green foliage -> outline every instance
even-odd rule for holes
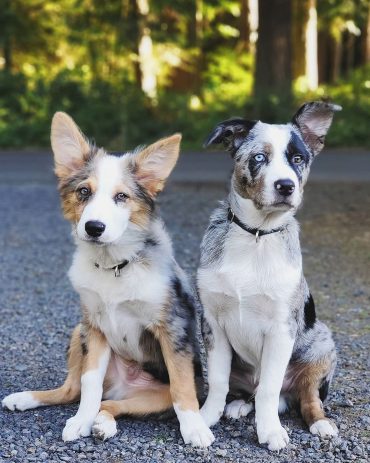
[[[236,115],[255,119],[262,102],[253,98],[254,44],[247,52],[239,42],[241,0],[176,0],[169,2],[162,0],[147,0],[150,9],[145,20],[138,10],[138,2],[134,0],[113,0],[106,2],[94,0],[4,0],[0,16],[0,147],[49,146],[49,134],[51,117],[55,111],[62,110],[71,114],[87,135],[95,137],[96,143],[116,150],[127,149],[177,131],[183,132],[184,148],[198,149],[209,131],[218,121]],[[355,70],[348,78],[330,86],[323,86],[315,93],[303,92],[296,84],[294,107],[283,103],[279,94],[269,97],[264,113],[269,121],[286,121],[301,102],[316,98],[329,98],[343,105],[344,110],[337,118],[328,141],[333,145],[370,145],[368,122],[370,114],[370,68]],[[317,3],[320,23],[339,29],[352,20],[357,27],[363,29],[367,22],[368,0],[323,0]],[[157,65],[157,96],[150,98],[140,88],[140,69],[138,65],[139,37],[149,31],[153,42],[153,52]]]

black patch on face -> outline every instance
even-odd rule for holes
[[[314,302],[312,295],[310,294],[308,299],[305,301],[304,310],[304,320],[305,330],[307,330],[312,329],[315,323],[316,319],[315,305]]]
[[[136,181],[136,193],[137,197],[147,205],[151,213],[152,212],[153,212],[155,208],[155,204],[153,199],[145,189],[145,188],[138,183]]]
[[[320,399],[322,402],[326,399],[328,395],[329,389],[330,384],[328,380],[325,378],[322,382],[319,389],[319,395]]]
[[[265,163],[266,162],[259,162],[254,159],[254,155],[252,155],[248,163],[248,167],[251,177],[253,181],[255,180],[260,170]],[[246,183],[248,182],[246,178],[244,179],[245,178],[241,179]]]
[[[312,155],[305,145],[303,141],[298,134],[291,130],[291,137],[286,150],[285,155],[289,164],[296,174],[301,183],[303,170],[308,166],[312,158]],[[293,161],[293,157],[298,154],[301,155],[304,161],[300,164],[295,164]]]

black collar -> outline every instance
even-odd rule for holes
[[[124,261],[111,268],[103,268],[102,266],[102,269],[107,270],[112,270],[114,271],[114,275],[115,277],[119,277],[121,272],[119,271],[125,267],[126,267],[129,262],[128,260],[124,260]],[[95,267],[100,269],[100,265],[97,263],[95,263]]]
[[[275,229],[267,230],[263,230],[256,228],[251,228],[247,226],[242,222],[239,219],[232,210],[231,208],[228,208],[228,220],[236,224],[241,228],[251,234],[255,235],[256,239],[256,243],[257,242],[261,236],[269,234],[278,232],[282,232],[285,228],[286,227],[280,227]]]

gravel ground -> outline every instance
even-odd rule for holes
[[[216,440],[209,450],[195,450],[183,444],[176,421],[137,420],[124,418],[119,420],[119,433],[112,439],[103,443],[90,437],[66,444],[60,439],[65,420],[76,412],[77,405],[53,407],[18,413],[0,411],[1,439],[0,462],[91,462],[245,462],[316,462],[369,461],[370,445],[370,416],[368,371],[370,282],[370,184],[310,184],[306,191],[305,205],[300,215],[306,276],[316,301],[320,318],[326,321],[332,329],[338,346],[339,362],[331,394],[325,407],[329,416],[335,420],[341,435],[332,441],[323,441],[309,434],[301,419],[293,412],[282,417],[283,425],[288,428],[291,441],[288,447],[278,455],[258,446],[253,416],[237,421],[222,420],[214,429]],[[33,388],[51,388],[62,382],[66,373],[65,354],[71,330],[80,318],[78,300],[65,276],[71,259],[73,247],[68,224],[62,219],[55,187],[51,185],[13,186],[0,186],[0,239],[2,251],[0,257],[0,353],[1,371],[0,398],[12,392]],[[162,212],[173,238],[179,263],[190,273],[194,274],[198,257],[198,246],[210,213],[226,190],[221,186],[171,185],[161,199]]]

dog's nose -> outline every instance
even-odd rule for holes
[[[276,190],[283,196],[288,196],[292,194],[295,188],[294,182],[292,181],[287,178],[279,180],[278,180],[274,183],[275,187],[275,191]]]
[[[85,224],[85,229],[87,234],[92,237],[96,238],[102,235],[106,227],[105,224],[99,221],[87,221]]]
[[[274,184],[275,188],[279,193],[280,195],[284,196],[288,196],[292,194],[295,188],[295,185],[293,181],[289,179],[279,179],[281,180],[277,180]]]

